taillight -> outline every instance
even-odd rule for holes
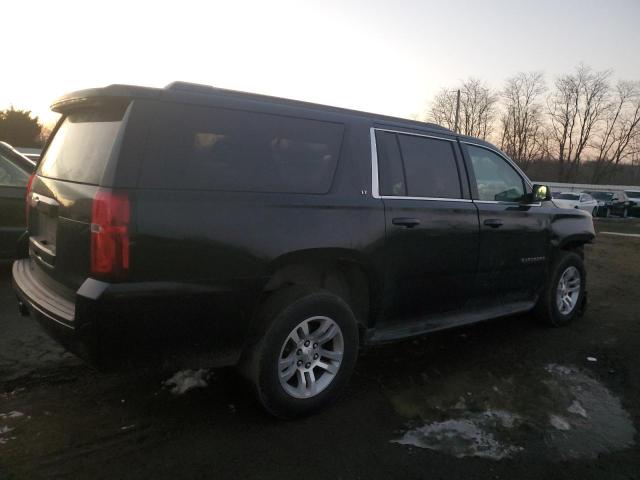
[[[105,279],[114,280],[122,280],[126,275],[129,269],[129,240],[130,206],[128,195],[123,192],[116,192],[105,189],[99,189],[93,198],[91,233],[91,271],[94,276]]]
[[[26,188],[25,203],[25,219],[27,226],[28,224],[29,211],[30,203],[31,200],[30,195],[31,191],[33,182],[35,177],[35,173],[34,173],[30,175]]]

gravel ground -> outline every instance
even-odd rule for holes
[[[365,351],[347,392],[338,404],[315,416],[293,422],[278,422],[266,416],[248,393],[248,387],[230,370],[178,372],[160,369],[117,374],[101,374],[89,368],[54,344],[31,319],[18,316],[10,286],[10,265],[0,266],[0,479],[101,478],[317,478],[330,479],[413,478],[446,479],[503,478],[640,479],[639,429],[640,425],[640,238],[603,234],[586,249],[590,302],[586,316],[566,329],[550,329],[539,326],[528,315],[512,317]],[[640,233],[639,219],[595,219],[599,232]]]

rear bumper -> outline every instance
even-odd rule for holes
[[[36,280],[33,269],[35,268],[29,259],[14,261],[12,269],[12,281],[14,290],[17,296],[21,313],[28,312],[43,328],[48,334],[69,350],[91,363],[95,363],[96,338],[91,329],[91,325],[76,322],[75,313],[75,304],[46,288]]]
[[[214,366],[231,365],[237,362],[242,350],[252,309],[250,299],[256,296],[252,292],[206,285],[165,282],[154,282],[111,284],[88,278],[76,292],[74,302],[62,297],[39,281],[34,270],[38,268],[31,259],[22,259],[13,263],[13,285],[19,301],[50,335],[67,349],[97,367],[108,368],[120,365],[123,360],[160,361],[170,357],[196,357],[202,365]]]

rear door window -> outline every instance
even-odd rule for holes
[[[457,199],[462,198],[462,192],[459,173],[454,148],[454,142],[443,139],[439,139],[422,136],[380,131],[376,131],[376,139],[378,166],[379,186],[381,195],[388,196],[403,196],[427,198],[450,198]]]
[[[376,141],[378,164],[378,173],[380,194],[386,196],[406,196],[406,184],[398,140],[396,133],[381,131],[376,132]]]
[[[141,186],[151,188],[200,189],[209,190],[324,194],[330,189],[339,156],[343,134],[343,124],[261,113],[214,108],[177,105],[162,105],[162,114],[152,134],[140,182]]]
[[[117,109],[85,110],[72,113],[65,117],[47,149],[37,172],[42,176],[55,179],[90,184],[99,184],[117,138],[124,114],[124,108]]]
[[[450,141],[410,135],[398,135],[404,165],[407,184],[407,191],[409,196],[420,197],[445,198],[461,198],[461,186],[454,153],[454,144]]]

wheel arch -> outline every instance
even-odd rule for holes
[[[324,289],[342,298],[352,309],[361,333],[368,327],[370,316],[374,308],[372,300],[376,297],[379,287],[373,269],[368,263],[362,254],[354,250],[339,248],[325,248],[321,249],[309,249],[290,252],[274,259],[267,267],[266,275],[268,279],[262,290],[262,297],[263,301],[273,293],[287,287],[297,285]]]

